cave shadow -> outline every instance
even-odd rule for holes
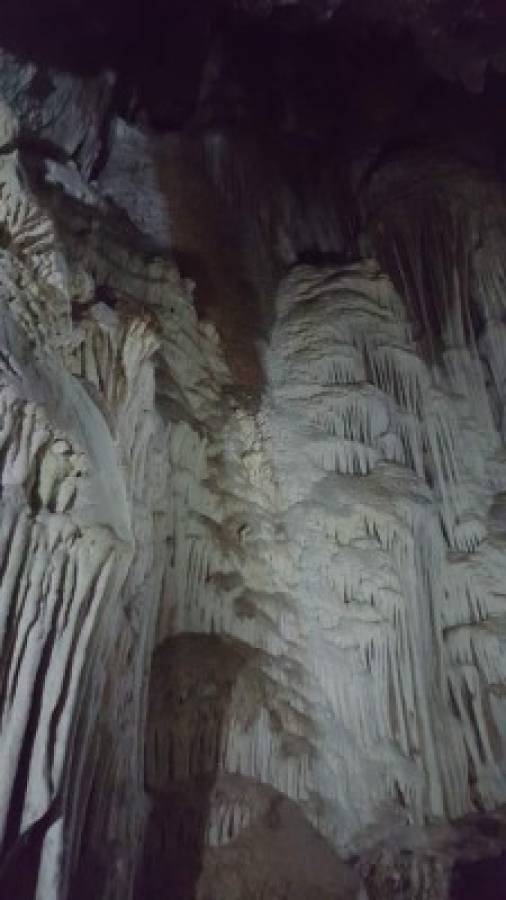
[[[215,778],[211,775],[197,780],[191,786],[182,787],[179,797],[176,790],[158,795],[151,791],[147,792],[151,808],[146,828],[141,866],[137,875],[134,892],[134,900],[194,900],[197,895],[197,887],[203,867],[203,859],[206,843],[206,829],[211,807],[210,797]],[[192,795],[192,787],[198,795],[197,803]]]
[[[29,89],[44,96],[52,89],[51,68],[86,78],[97,76],[106,69],[117,74],[117,84],[114,100],[116,111],[125,115],[133,102],[148,110],[152,124],[162,128],[180,127],[192,112],[197,98],[200,73],[211,42],[220,8],[220,0],[94,0],[3,0],[1,8],[2,19],[1,46],[20,60],[34,63],[40,68]]]
[[[152,146],[152,165],[160,193],[165,202],[170,239],[168,250],[183,277],[193,282],[193,302],[198,319],[212,324],[218,333],[225,360],[232,374],[235,385],[249,388],[260,397],[265,381],[265,377],[259,344],[266,336],[266,320],[262,293],[254,282],[251,263],[248,259],[241,216],[211,177],[205,139],[202,135],[181,133],[167,135]]]
[[[297,258],[296,265],[321,266],[341,267],[349,263],[359,255],[355,252],[323,252],[317,249],[309,249],[298,254]]]
[[[226,775],[226,752],[228,719],[234,688],[241,672],[254,651],[236,639],[214,634],[182,633],[169,638],[155,649],[151,674],[146,732],[145,790],[150,804],[141,864],[137,874],[134,891],[134,900],[195,900],[200,876],[203,870],[205,850],[209,843],[209,832],[214,788],[220,775]]]
[[[498,856],[474,862],[465,862],[457,863],[453,869],[449,894],[450,900],[500,900],[504,900],[506,892],[506,851]]]

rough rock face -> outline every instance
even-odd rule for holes
[[[506,636],[505,275],[506,203],[498,176],[436,147],[363,147],[348,165],[303,173],[305,162],[325,159],[301,140],[285,167],[286,131],[263,142],[230,127],[167,135],[114,114],[114,75],[106,73],[71,74],[1,51],[0,76],[0,898],[31,900],[116,900],[171,897],[182,900],[462,899],[477,864],[505,866]],[[215,120],[232,82],[204,84],[197,121]]]
[[[303,645],[316,669],[329,744],[347,746],[347,752],[334,761],[322,795],[331,802],[330,785],[339,786],[335,799],[341,836],[343,813],[361,824],[375,819],[377,806],[390,799],[408,822],[443,814],[455,819],[478,802],[489,808],[492,796],[503,799],[500,740],[502,713],[496,685],[501,684],[501,639],[496,627],[501,617],[502,537],[494,509],[502,502],[501,443],[490,412],[481,365],[475,353],[460,345],[444,351],[442,365],[431,369],[416,352],[403,304],[375,266],[362,263],[347,270],[297,270],[283,286],[278,303],[279,317],[272,336],[273,422],[277,423],[274,456],[290,534],[301,555],[296,568],[299,605],[309,619]],[[376,768],[377,795],[368,780]],[[364,788],[360,801],[356,782]]]

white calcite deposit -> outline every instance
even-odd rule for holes
[[[328,804],[327,826],[338,843],[358,827],[381,819],[381,807],[388,801],[407,822],[422,822],[435,816],[457,817],[478,806],[487,809],[504,800],[504,712],[500,686],[504,678],[504,638],[500,637],[504,613],[504,537],[492,511],[503,495],[506,474],[501,439],[495,427],[478,353],[461,345],[449,349],[438,366],[428,367],[412,339],[405,304],[374,263],[363,262],[345,269],[296,269],[280,288],[268,363],[273,466],[279,488],[282,516],[296,561],[297,578],[292,590],[306,630],[298,650],[319,694],[320,758],[314,768],[314,784]]]
[[[170,226],[156,179],[156,160],[138,162],[150,203],[133,190],[135,153],[150,154],[149,139],[116,124],[112,156],[97,185],[88,183],[108,79],[81,84],[57,77],[45,102],[26,110],[15,91],[35,74],[7,60],[0,83],[7,106],[0,106],[0,629],[0,887],[13,883],[29,847],[36,900],[136,898],[202,856],[194,897],[313,900],[367,896],[358,876],[338,858],[365,855],[361,870],[373,898],[377,873],[396,868],[394,848],[373,873],[366,854],[390,833],[413,854],[412,889],[402,897],[445,898],[454,848],[444,824],[474,811],[492,811],[506,801],[505,760],[506,594],[506,517],[504,277],[500,240],[492,229],[472,258],[472,287],[483,325],[475,341],[462,326],[459,304],[447,304],[436,355],[427,351],[416,330],[413,298],[398,292],[373,258],[339,266],[295,266],[278,286],[271,332],[259,347],[264,382],[238,386],[224,345],[213,323],[196,318],[191,286],[170,263]],[[82,160],[44,159],[35,175],[15,142],[23,118],[35,134],[71,153],[79,136]],[[56,128],[47,110],[57,103],[67,112]]]

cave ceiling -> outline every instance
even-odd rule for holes
[[[195,109],[202,70],[217,41],[226,44],[246,31],[253,56],[258,33],[271,35],[283,57],[285,44],[299,44],[299,51],[308,50],[307,41],[331,42],[336,57],[352,44],[368,41],[375,47],[393,40],[412,41],[421,64],[434,74],[454,83],[462,83],[469,92],[482,93],[488,76],[505,71],[504,37],[506,30],[506,8],[500,0],[328,0],[168,0],[154,0],[150,2],[110,0],[51,0],[34,4],[31,0],[7,0],[2,9],[3,45],[53,64],[83,70],[110,67],[119,71],[125,82],[135,83],[158,124],[178,126],[190,118]],[[165,110],[159,96],[159,80],[164,75],[166,95]],[[311,58],[318,78],[318,56]],[[370,69],[375,69],[374,52],[370,57]],[[346,89],[346,82],[341,82],[340,89]]]

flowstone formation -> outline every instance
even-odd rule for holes
[[[110,70],[71,73],[2,50],[0,64],[0,900],[387,900],[460,900],[502,880],[506,856],[506,453],[506,207],[503,183],[472,144],[471,160],[457,156],[454,143],[383,142],[390,106],[376,106],[369,135],[364,111],[339,164],[329,129],[330,156],[310,132],[298,133],[308,99],[278,92],[272,106],[283,122],[278,134],[239,127],[260,105],[239,56],[227,59],[227,39],[247,40],[235,20],[232,31],[210,47],[191,129],[167,132],[158,126],[170,114],[143,107]],[[295,84],[297,18],[280,53],[280,84]]]

